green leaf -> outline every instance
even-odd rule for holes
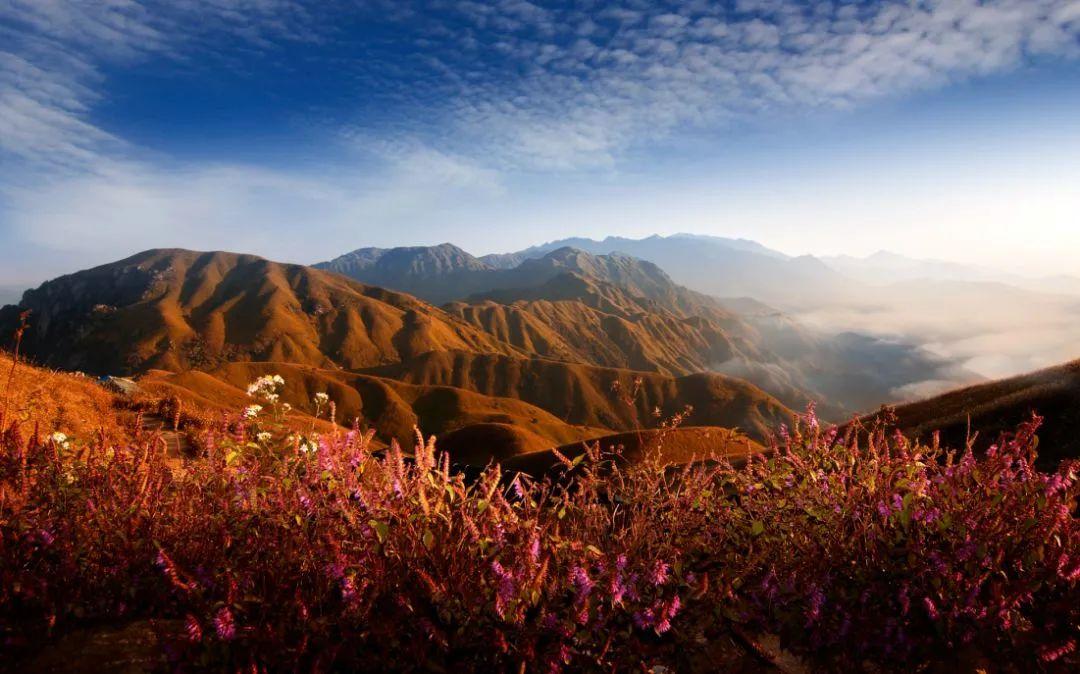
[[[751,531],[751,535],[755,537],[759,536],[763,533],[765,528],[763,522],[756,520],[752,522]]]
[[[434,536],[430,529],[425,529],[422,538],[423,545],[428,549],[432,549],[434,542]]]
[[[375,520],[370,520],[369,524],[375,531],[380,542],[385,542],[388,535],[388,524]]]

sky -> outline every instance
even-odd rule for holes
[[[307,264],[359,247],[455,243],[476,254],[514,250],[566,236],[640,236],[686,232],[750,238],[790,254],[870,254],[880,249],[1035,274],[1074,273],[1080,240],[1080,0],[939,0],[802,2],[777,0],[595,1],[570,2],[401,0],[3,0],[0,4],[0,287],[22,286],[158,246],[233,250]]]

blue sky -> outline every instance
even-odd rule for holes
[[[0,6],[0,286],[25,284],[160,245],[245,251],[298,262],[313,262],[356,247],[454,242],[476,253],[510,250],[564,236],[644,235],[685,231],[752,238],[790,253],[866,254],[881,249],[1040,273],[1074,271],[1080,239],[1080,0],[944,0],[916,2],[797,2],[774,0],[549,3],[508,0],[465,2],[246,0],[8,0]]]

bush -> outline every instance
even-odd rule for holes
[[[491,468],[469,481],[422,437],[409,457],[396,447],[376,452],[371,435],[353,431],[304,437],[257,413],[206,429],[201,455],[171,468],[159,445],[89,448],[50,438],[23,437],[14,425],[0,438],[0,620],[3,648],[14,654],[79,625],[154,617],[183,627],[164,635],[172,663],[193,669],[492,671],[627,670],[659,665],[680,670],[707,669],[721,635],[778,633],[784,646],[822,667],[851,670],[867,662],[899,672],[933,664],[961,649],[974,649],[1018,670],[1076,667],[1080,614],[1080,539],[1073,510],[1078,492],[1075,463],[1048,475],[1033,468],[1037,419],[980,456],[915,445],[881,428],[843,434],[820,428],[811,413],[781,435],[773,452],[737,469],[717,461],[674,469],[649,460],[628,466],[596,448],[566,461],[562,478],[539,480]]]

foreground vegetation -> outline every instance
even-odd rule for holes
[[[642,671],[663,666],[681,671],[716,671],[725,637],[778,634],[783,646],[820,668],[911,671],[972,653],[1018,671],[1074,669],[1080,618],[1080,531],[1076,523],[1077,464],[1065,463],[1053,474],[1035,469],[1037,418],[981,454],[913,444],[883,427],[842,434],[820,427],[811,411],[790,429],[780,429],[775,450],[735,469],[721,460],[673,469],[659,459],[627,463],[596,448],[566,460],[558,475],[540,480],[491,468],[467,480],[422,436],[408,457],[398,447],[379,453],[359,430],[305,434],[286,424],[275,393],[281,383],[268,377],[252,385],[253,406],[204,430],[194,456],[177,464],[156,441],[109,445],[102,435],[80,439],[42,433],[9,415],[0,424],[0,652],[17,657],[79,626],[155,619],[166,667],[220,670]],[[328,397],[312,401],[318,415],[332,414]]]

